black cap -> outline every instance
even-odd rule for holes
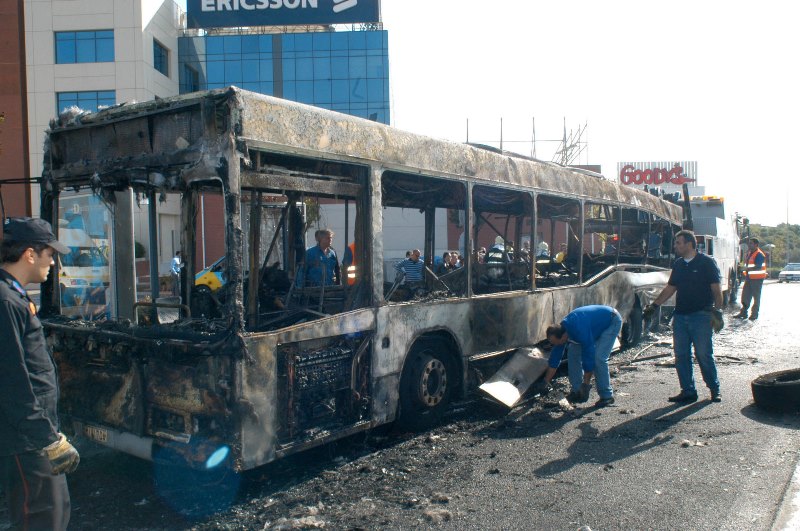
[[[5,240],[18,242],[46,244],[62,254],[67,254],[71,252],[70,248],[61,242],[57,240],[52,230],[51,224],[42,219],[25,217],[5,218],[3,230]]]

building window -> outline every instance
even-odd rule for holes
[[[116,103],[115,91],[92,91],[70,92],[63,92],[57,93],[57,113],[61,112],[65,109],[74,106],[86,111],[96,112],[102,108],[110,106]]]
[[[183,68],[183,77],[181,81],[181,93],[186,93],[198,91],[200,90],[199,72],[194,68],[184,63]]]
[[[114,62],[114,34],[113,30],[96,30],[98,31],[55,32],[56,64],[92,63],[97,62]]]
[[[165,76],[169,77],[169,53],[168,49],[156,40],[154,39],[153,43],[154,63],[154,68]]]

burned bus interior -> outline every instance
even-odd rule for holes
[[[466,187],[464,183],[426,176],[389,171],[382,174],[383,246],[386,263],[384,278],[384,297],[389,302],[466,296],[467,290],[466,269],[461,267],[445,272],[438,267],[437,249],[448,249],[461,255],[464,260],[463,233],[466,221]],[[424,266],[424,279],[412,282],[394,269],[394,265],[405,258],[405,251],[400,249],[392,256],[393,244],[392,240],[401,236],[416,243],[414,249],[419,249]]]
[[[581,219],[579,202],[573,199],[540,194],[537,198],[537,242],[533,249],[536,257],[536,286],[541,287],[559,287],[579,284],[579,274],[581,265],[580,244],[580,227]]]
[[[366,191],[368,187],[368,168],[334,162],[314,160],[250,150],[251,167],[243,171],[241,205],[243,240],[244,304],[246,315],[246,328],[256,332],[272,330],[365,306],[371,299],[369,280],[359,269],[369,265],[366,249]],[[333,231],[331,246],[336,255],[336,267],[329,271],[319,271],[327,265],[323,262],[313,263],[306,259],[306,250],[316,245],[315,233],[328,229]],[[342,228],[331,230],[337,222]]]

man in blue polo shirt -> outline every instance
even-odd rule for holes
[[[340,269],[336,252],[331,246],[334,233],[331,229],[320,229],[315,232],[316,246],[309,248],[306,252],[303,267],[299,270],[296,285],[300,287],[313,287],[335,285],[340,284]]]
[[[722,313],[722,295],[720,285],[720,272],[714,260],[707,255],[698,253],[696,238],[693,232],[683,229],[674,236],[675,253],[680,257],[675,262],[667,285],[651,304],[645,310],[645,315],[651,315],[657,307],[676,293],[676,304],[673,316],[673,341],[677,372],[681,389],[680,393],[669,398],[670,402],[686,404],[694,402],[698,399],[693,373],[692,355],[691,350],[693,345],[704,382],[709,387],[712,402],[721,402],[720,386],[713,354],[712,325],[718,330],[723,326]]]
[[[559,325],[550,325],[546,331],[547,340],[554,346],[550,354],[549,365],[544,378],[544,386],[547,387],[557,371],[566,347],[568,358],[568,372],[572,391],[567,397],[570,402],[587,402],[591,387],[591,378],[594,373],[598,393],[600,398],[595,404],[596,407],[604,407],[614,403],[613,390],[611,386],[608,361],[614,342],[620,331],[622,324],[622,317],[613,307],[601,305],[590,305],[577,308],[568,314]]]

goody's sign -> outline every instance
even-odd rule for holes
[[[241,27],[287,25],[332,24],[367,23],[380,21],[380,0],[187,0],[187,27],[192,28]]]

